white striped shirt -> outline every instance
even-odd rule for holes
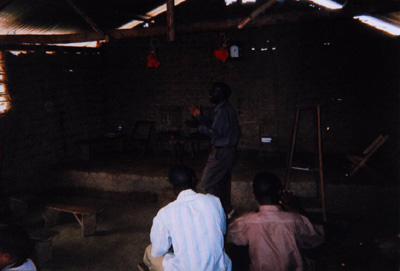
[[[175,201],[162,208],[154,218],[150,236],[152,245],[151,254],[154,257],[159,257],[165,254],[163,261],[163,265],[164,271],[231,271],[232,267],[231,261],[224,251],[224,235],[226,232],[226,226],[225,215],[220,200],[216,197],[210,194],[204,195],[189,189],[181,192]],[[174,253],[167,253],[172,244]]]

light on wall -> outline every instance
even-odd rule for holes
[[[261,137],[261,142],[264,143],[272,143],[272,138],[270,137]]]

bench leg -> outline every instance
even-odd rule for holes
[[[58,223],[59,215],[59,211],[53,210],[55,209],[47,208],[44,211],[44,215],[45,223],[46,227],[49,227],[57,224]]]
[[[97,227],[96,223],[96,214],[91,214],[93,215],[82,215],[82,232],[84,237],[89,235],[93,235],[96,231]]]

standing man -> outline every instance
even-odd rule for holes
[[[196,118],[199,123],[199,131],[211,137],[211,142],[213,146],[213,150],[210,154],[199,185],[200,192],[212,194],[220,198],[223,208],[229,220],[235,211],[231,205],[231,175],[236,154],[236,146],[239,141],[240,135],[240,130],[237,117],[235,110],[228,100],[231,93],[230,87],[224,83],[219,82],[214,84],[209,94],[209,101],[215,105],[213,110],[214,116],[212,120],[201,114],[200,110],[192,105],[190,109],[191,114]]]
[[[178,165],[171,168],[169,172],[169,179],[174,193],[177,197],[177,199],[161,209],[157,214],[153,221],[150,235],[151,243],[146,249],[143,261],[144,263],[138,265],[140,270],[146,270],[144,264],[152,271],[171,271],[175,270],[196,271],[231,271],[232,267],[231,261],[224,251],[224,235],[226,232],[226,221],[224,212],[219,199],[212,195],[206,195],[194,192],[196,184],[194,170],[184,165]]]

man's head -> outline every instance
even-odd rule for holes
[[[214,104],[218,104],[223,101],[229,98],[231,91],[230,87],[224,83],[220,82],[216,82],[218,83],[214,83],[212,88],[209,93],[209,98],[210,102]]]
[[[7,226],[0,229],[0,271],[7,265],[14,264],[18,266],[24,263],[29,256],[32,250],[32,244],[31,240],[27,234],[22,227],[16,226]]]
[[[193,169],[184,165],[176,165],[171,168],[169,172],[169,182],[170,182],[175,193],[177,195],[182,191],[188,189],[193,189],[195,186],[195,173]]]
[[[271,173],[267,172],[260,172],[255,175],[253,182],[253,192],[256,198],[260,204],[278,204],[280,191],[281,191],[281,183],[279,178],[275,175]]]

